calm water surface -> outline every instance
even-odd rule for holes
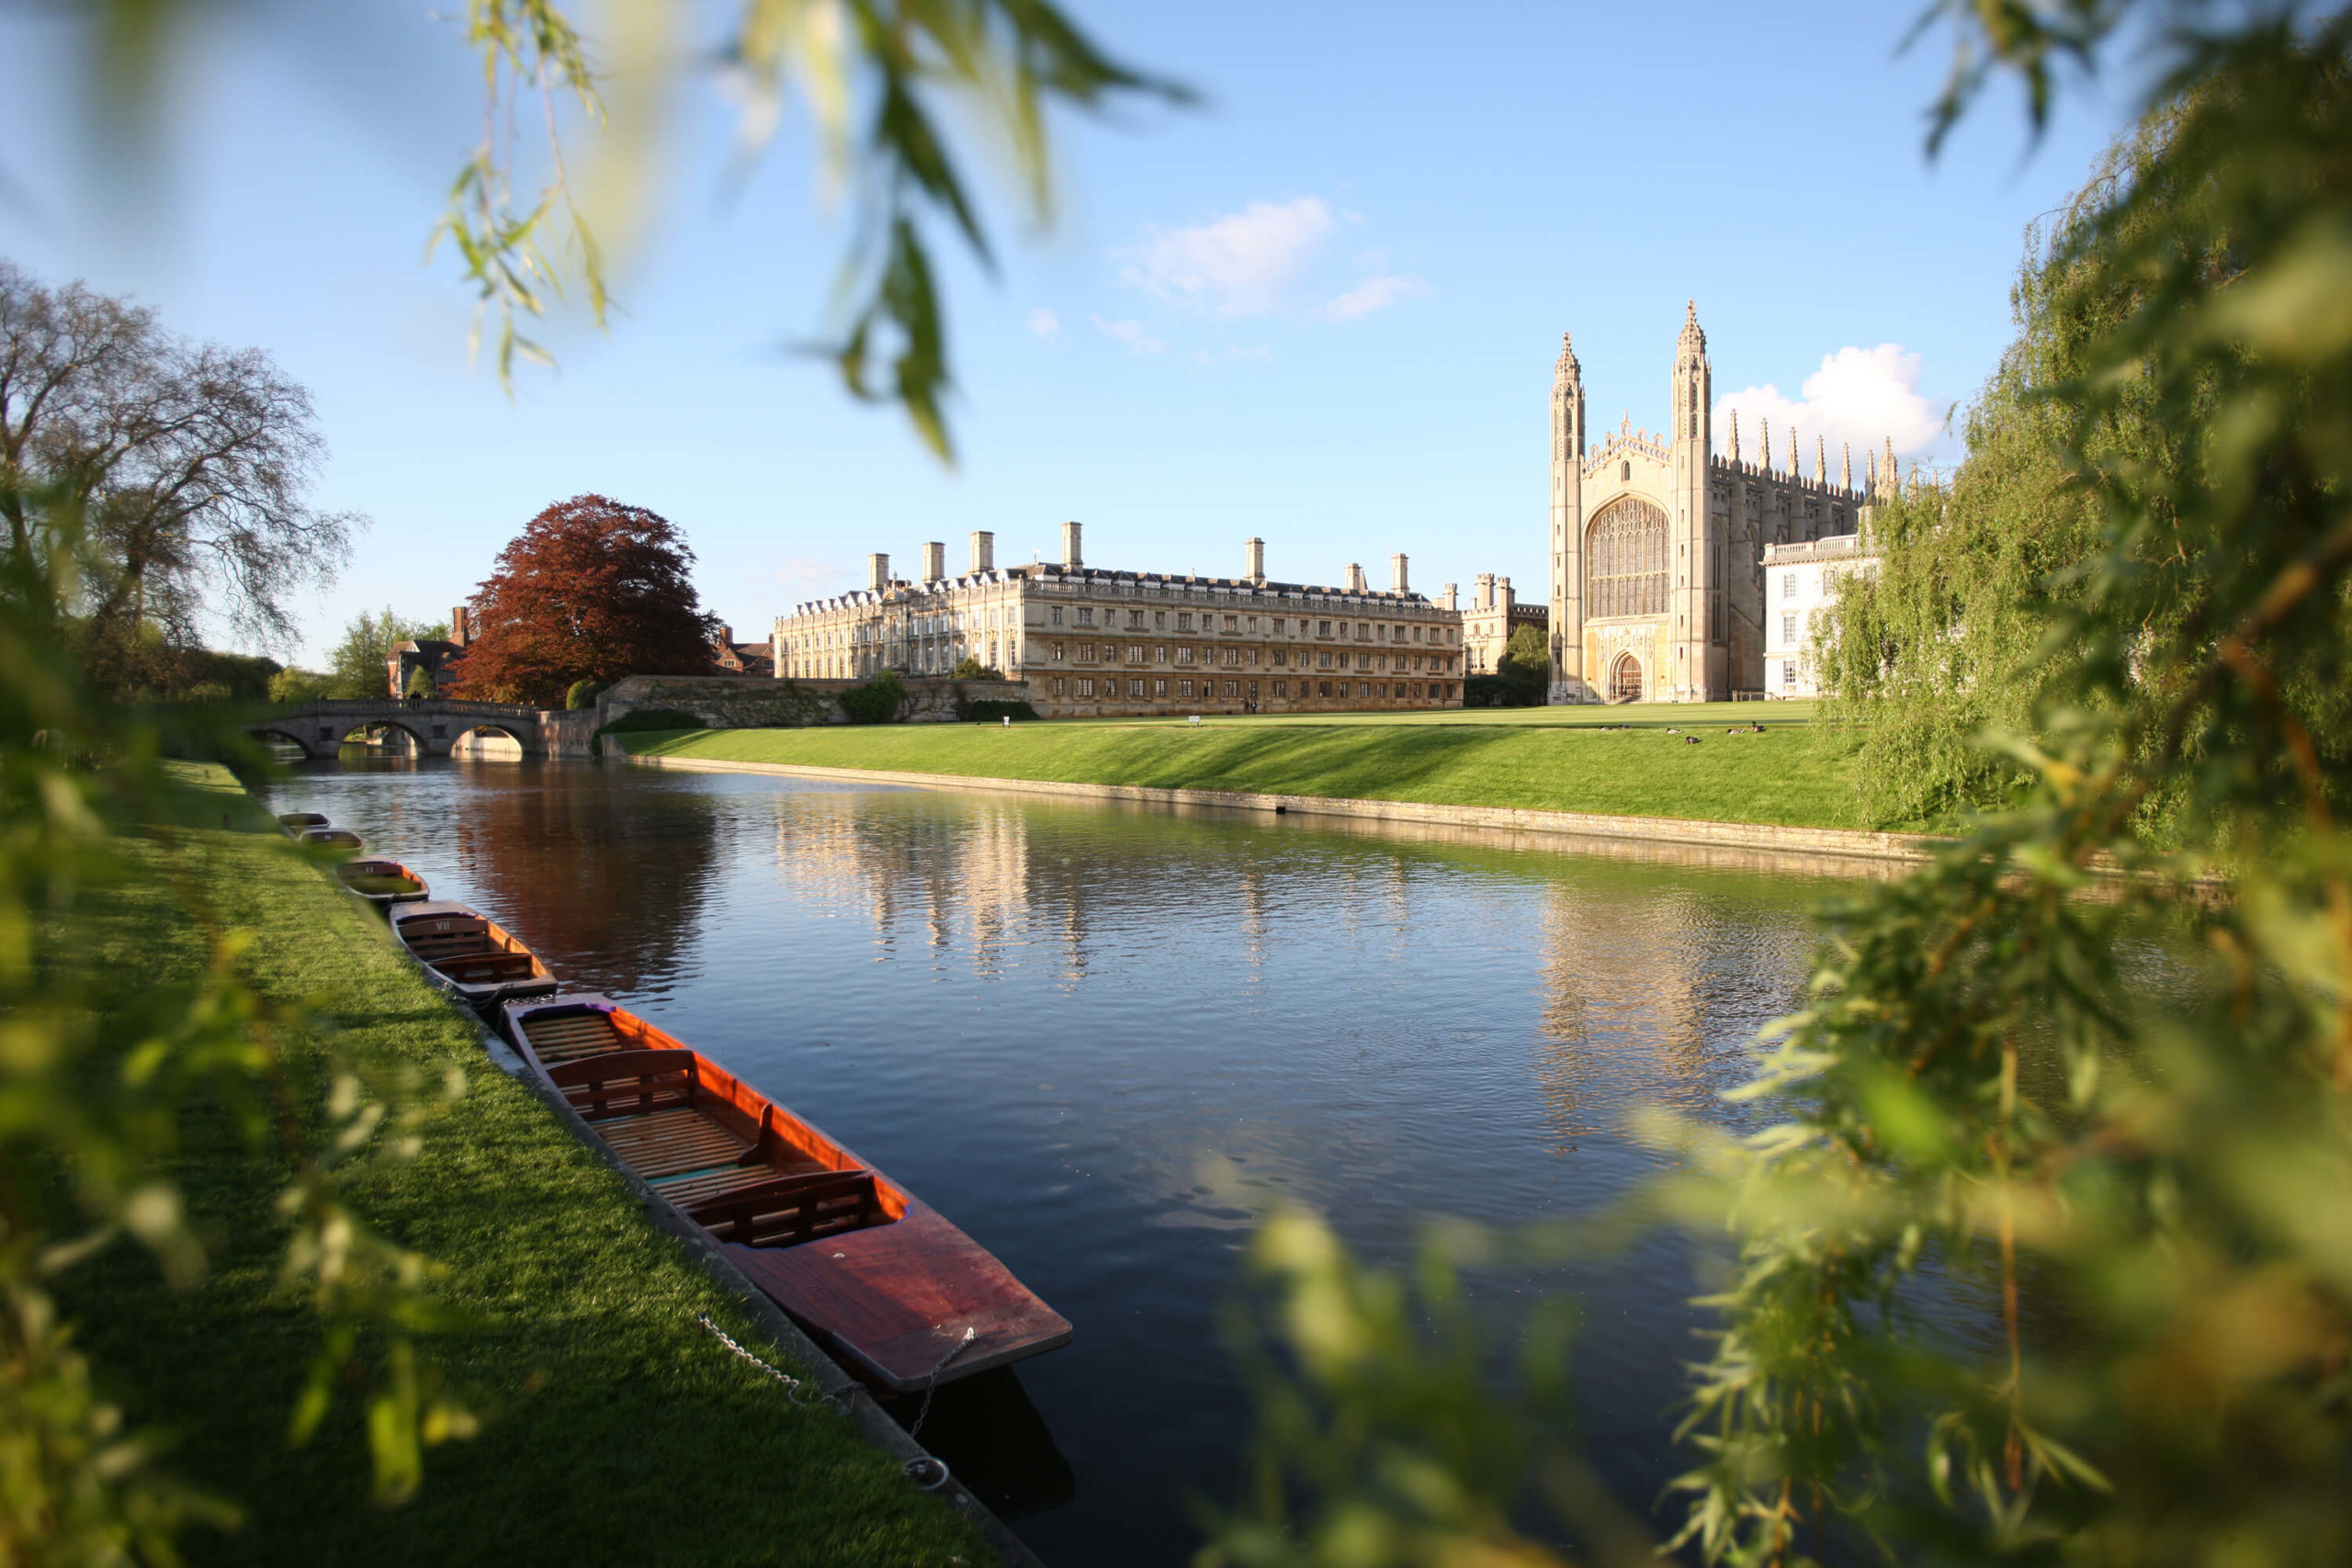
[[[1315,1204],[1370,1257],[1400,1257],[1422,1217],[1440,1211],[1499,1223],[1591,1210],[1656,1167],[1623,1130],[1629,1111],[1657,1105],[1720,1121],[1755,1028],[1791,1008],[1811,946],[1804,913],[1827,885],[1791,872],[1716,871],[1334,830],[1293,818],[1169,812],[741,775],[676,773],[578,764],[463,761],[314,767],[275,786],[277,809],[317,808],[519,933],[573,987],[607,991],[828,1129],[945,1213],[1076,1325],[1076,1341],[936,1415],[931,1435],[1054,1564],[1181,1564],[1196,1544],[1186,1497],[1234,1498],[1249,1404],[1214,1326],[1256,1216],[1282,1199]],[[1676,1463],[1666,1444],[1680,1362],[1692,1354],[1692,1262],[1664,1241],[1560,1278],[1480,1281],[1498,1321],[1537,1284],[1574,1291],[1584,1316],[1574,1367],[1587,1448],[1626,1505],[1645,1512]]]

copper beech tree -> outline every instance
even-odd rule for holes
[[[568,687],[582,679],[606,682],[635,674],[709,673],[718,620],[700,609],[690,576],[694,556],[673,524],[651,511],[590,493],[548,507],[501,552],[492,576],[480,584],[469,604],[473,636],[447,689],[448,695],[468,699],[560,705]]]

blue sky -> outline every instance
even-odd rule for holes
[[[2012,95],[1992,96],[1934,164],[1922,152],[1924,117],[1946,63],[1939,38],[1899,57],[1909,4],[1288,6],[1216,0],[1149,6],[1078,0],[1072,10],[1114,51],[1200,88],[1202,107],[1062,121],[1059,221],[1041,235],[998,200],[999,274],[948,262],[959,466],[941,468],[892,412],[851,405],[823,365],[787,351],[820,328],[842,231],[817,197],[808,139],[791,124],[740,190],[725,179],[733,111],[704,85],[685,88],[666,139],[661,191],[601,337],[574,318],[550,331],[559,373],[524,372],[513,400],[465,353],[469,300],[447,259],[420,260],[442,196],[480,122],[474,79],[453,27],[419,0],[260,0],[187,44],[159,118],[164,158],[142,181],[97,163],[82,135],[74,24],[12,12],[0,18],[0,52],[33,64],[1,164],[0,251],[43,277],[137,295],[183,333],[265,348],[312,389],[332,453],[318,499],[372,519],[341,582],[303,603],[311,660],[362,605],[438,618],[485,575],[498,548],[546,503],[591,490],[656,509],[687,532],[706,602],[750,639],[795,602],[857,584],[869,549],[911,566],[920,544],[993,529],[1001,563],[1056,555],[1058,522],[1082,519],[1093,565],[1238,573],[1245,536],[1264,536],[1273,576],[1332,581],[1356,559],[1377,580],[1401,549],[1424,592],[1493,570],[1538,597],[1544,579],[1546,394],[1562,330],[1573,331],[1597,426],[1659,424],[1685,299],[1707,328],[1718,396],[1804,436],[1886,432],[1909,454],[1951,458],[1940,418],[1986,376],[2011,333],[2007,293],[2026,224],[2071,192],[2134,104],[2128,78],[2075,94],[2037,147]]]

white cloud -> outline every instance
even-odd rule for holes
[[[1915,456],[1935,446],[1943,433],[1944,411],[1918,391],[1922,357],[1893,343],[1868,349],[1849,345],[1824,357],[1819,369],[1803,382],[1800,398],[1792,400],[1772,384],[1745,389],[1718,399],[1713,414],[1713,438],[1718,450],[1728,452],[1732,412],[1737,412],[1743,455],[1752,461],[1758,456],[1761,423],[1770,422],[1774,465],[1785,463],[1789,430],[1800,434],[1802,467],[1809,473],[1818,440],[1826,440],[1831,474],[1838,473],[1842,446],[1851,445],[1858,468],[1866,451],[1880,450],[1890,436],[1899,456]]]
[[[848,579],[849,573],[846,569],[811,557],[786,557],[774,574],[775,581],[783,588],[787,598],[814,598],[825,596]]]
[[[1141,322],[1131,319],[1107,320],[1098,314],[1090,318],[1096,329],[1137,354],[1158,354],[1167,349],[1166,342],[1153,335]]]
[[[1112,254],[1123,262],[1121,279],[1166,301],[1219,318],[1261,315],[1274,310],[1287,286],[1307,266],[1340,221],[1322,197],[1304,197],[1281,204],[1257,200],[1238,211],[1187,228],[1149,231],[1143,244]]]
[[[1428,293],[1428,285],[1419,278],[1406,275],[1385,275],[1368,277],[1352,288],[1329,300],[1322,312],[1336,322],[1352,321],[1385,309],[1401,300]]]
[[[1061,325],[1056,313],[1050,309],[1040,307],[1032,310],[1027,319],[1027,325],[1032,332],[1042,338],[1050,339],[1059,337]]]

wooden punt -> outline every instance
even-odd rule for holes
[[[324,845],[356,850],[365,847],[360,836],[351,830],[326,827],[304,829],[299,835],[300,840],[306,844]]]
[[[389,912],[393,932],[435,983],[492,1018],[500,1005],[514,998],[547,996],[554,992],[558,984],[552,974],[526,945],[473,908],[459,903],[426,901],[396,906]]]
[[[328,827],[329,819],[324,814],[314,812],[292,812],[279,814],[277,819],[290,835],[299,836],[307,829]]]
[[[381,909],[396,903],[422,901],[430,897],[426,880],[398,861],[379,857],[356,859],[342,863],[334,868],[335,874],[346,889]]]
[[[505,1005],[504,1031],[534,1071],[568,1099],[600,1138],[682,1215],[705,1230],[761,1290],[870,1377],[894,1393],[919,1393],[1067,1345],[1072,1328],[959,1228],[820,1130],[644,1020],[597,994],[572,994]]]

